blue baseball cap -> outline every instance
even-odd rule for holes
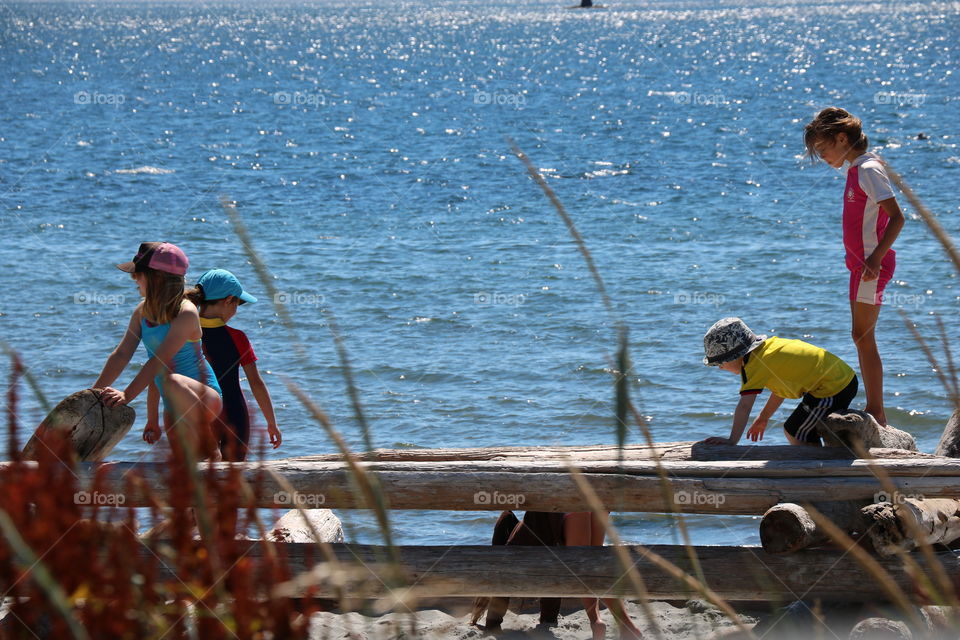
[[[197,284],[203,291],[204,299],[210,301],[220,300],[230,296],[234,296],[247,303],[257,303],[257,298],[246,292],[236,277],[229,271],[222,269],[214,269],[206,272],[199,278]]]

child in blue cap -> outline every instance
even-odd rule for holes
[[[226,324],[236,313],[238,306],[245,303],[255,303],[257,299],[245,291],[236,276],[224,269],[214,269],[202,274],[195,288],[186,295],[199,309],[203,351],[214,372],[223,394],[223,409],[215,424],[220,449],[224,461],[242,461],[246,458],[250,435],[250,420],[246,402],[241,388],[239,371],[241,367],[259,407],[265,418],[271,444],[276,448],[280,446],[282,439],[276,420],[270,394],[257,368],[257,358],[245,333]]]

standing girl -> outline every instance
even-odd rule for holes
[[[849,165],[843,199],[843,236],[847,267],[850,272],[850,299],[852,319],[852,333],[858,355],[867,401],[865,410],[883,425],[887,424],[883,402],[883,368],[875,338],[875,330],[885,287],[893,275],[896,261],[892,246],[904,225],[904,217],[895,198],[882,162],[878,156],[867,152],[868,138],[862,131],[861,120],[842,108],[830,107],[823,110],[805,127],[804,140],[808,156],[815,160],[819,158],[834,168],[840,168],[846,161]]]
[[[135,308],[124,336],[109,357],[93,387],[102,390],[102,401],[108,406],[128,404],[153,382],[164,400],[165,426],[169,434],[171,428],[182,426],[189,445],[202,455],[219,461],[219,451],[212,448],[209,426],[221,409],[220,391],[215,377],[201,350],[201,330],[196,306],[185,298],[184,277],[188,267],[187,256],[177,247],[171,243],[148,242],[142,244],[132,261],[117,265],[123,271],[130,273],[144,299]],[[150,358],[123,391],[110,387],[131,360],[141,339]],[[152,444],[160,437],[159,424],[148,425],[143,438]],[[171,445],[176,452],[179,440],[171,436]]]

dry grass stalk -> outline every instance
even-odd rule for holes
[[[873,556],[860,546],[828,518],[811,506],[804,507],[817,524],[837,544],[852,556],[874,579],[888,595],[893,603],[906,615],[917,628],[922,627],[922,622],[915,608],[908,597],[888,573],[877,561]]]

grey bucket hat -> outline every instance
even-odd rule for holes
[[[714,366],[740,358],[760,346],[767,337],[766,335],[756,335],[741,319],[734,317],[728,317],[716,322],[707,332],[704,337],[704,346],[705,356],[703,360],[705,365]]]

